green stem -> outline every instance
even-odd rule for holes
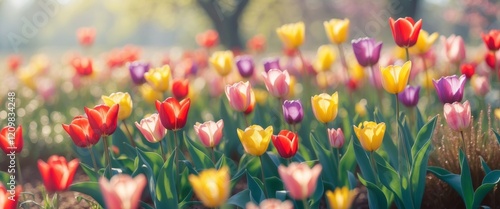
[[[379,179],[377,174],[378,172],[376,165],[376,162],[374,158],[374,151],[371,151],[370,154],[370,162],[372,169],[373,172],[375,177],[376,177],[376,182],[378,186]]]
[[[108,177],[112,176],[111,175],[111,171],[110,154],[109,149],[107,136],[102,136],[102,138],[104,145],[104,149],[106,162],[107,166],[106,164],[106,170],[108,174]]]
[[[261,165],[261,171],[263,186],[265,197],[267,200],[268,196],[269,198],[266,186],[265,179],[263,164],[262,156],[259,156],[260,161]]]
[[[308,203],[307,198],[306,198],[302,200],[304,209],[309,209],[310,208]]]
[[[467,155],[466,146],[465,139],[463,131],[460,131],[461,136],[462,140],[462,148],[464,152],[465,157],[467,160]]]
[[[92,148],[92,146],[89,146],[88,148],[90,153],[94,169],[94,170],[97,174],[98,170],[96,161]]]
[[[19,183],[21,185],[23,185],[23,179],[21,171],[22,170],[21,167],[19,159],[20,156],[16,156],[16,168],[18,173]]]
[[[423,66],[425,73],[426,79],[425,77],[426,93],[427,98],[430,102],[430,89],[432,88],[429,88],[429,73],[427,67],[426,61],[424,57],[422,55],[421,58]]]
[[[215,150],[214,149],[216,148],[212,147],[211,148],[211,157],[214,164],[214,166],[217,162],[216,163]]]
[[[340,161],[339,148],[334,148],[333,150],[334,158],[336,165],[335,170],[336,168],[336,176],[337,182],[340,186],[340,181],[341,183],[339,176],[340,178]]]
[[[134,140],[133,141],[133,137],[127,125],[125,120],[122,120],[123,123],[125,127],[125,129],[129,138],[131,144],[135,149],[136,145],[136,144]]]
[[[179,143],[177,137],[177,132],[178,131],[174,130],[174,140],[175,146],[174,150],[175,154],[175,158],[174,160],[176,164],[177,175],[179,175],[180,171],[179,165],[179,161],[178,154],[180,150],[179,147]]]
[[[407,47],[405,47],[406,57],[406,61],[410,61],[409,48]]]
[[[398,146],[398,171],[400,176],[402,173],[402,150],[404,145],[403,144],[400,136],[399,135],[399,102],[398,95],[396,92],[395,96],[396,102],[396,134]]]
[[[287,158],[287,162],[289,166],[292,162],[292,158],[290,157],[291,158]]]
[[[348,79],[349,77],[348,66],[346,60],[344,52],[342,45],[343,44],[337,44],[338,50],[341,58],[341,62],[345,72],[345,76],[346,75]]]
[[[164,142],[163,141],[165,140],[161,140],[159,145],[161,152],[163,161],[165,162],[166,160],[166,156],[164,151],[164,147],[162,146],[164,146]]]

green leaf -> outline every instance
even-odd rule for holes
[[[361,146],[359,140],[358,140],[356,135],[354,134],[352,139],[355,153],[356,157],[357,164],[358,164],[364,179],[371,182],[376,182],[376,177],[372,170],[370,161],[368,156],[366,152]]]
[[[421,112],[418,108],[419,107],[415,107],[415,110],[417,114],[417,130],[421,130],[425,123],[424,120],[423,116]]]
[[[145,209],[153,209],[155,208],[146,203],[142,201],[140,201],[140,206]]]
[[[8,182],[9,183],[11,176],[11,174],[6,172],[0,171],[0,182],[2,182],[5,186]]]
[[[441,180],[445,182],[449,185],[463,198],[461,182],[460,175],[454,174],[440,167],[430,166],[428,167],[428,171],[435,175],[437,177]]]
[[[497,184],[500,182],[500,170],[496,170],[489,172],[484,178],[482,184],[479,186],[475,192],[474,196],[474,200],[472,206],[472,208],[479,208],[480,203],[481,203],[484,198],[495,186]]]
[[[262,159],[263,167],[264,171],[264,175],[267,177],[272,176],[277,176],[279,175],[277,170],[279,165],[280,165],[279,158],[274,154],[270,152],[265,152],[264,154],[260,156]]]
[[[379,154],[374,153],[374,157],[377,165],[378,175],[381,183],[391,191],[395,194],[399,201],[404,202],[404,197],[403,199],[401,184],[401,180],[398,173],[391,166],[387,161],[378,155]]]
[[[184,137],[186,146],[194,164],[197,170],[202,170],[208,168],[214,168],[214,164],[210,158],[204,152],[193,145],[193,143],[190,138],[185,135]]]
[[[237,119],[235,120],[229,113],[227,108],[226,108],[224,99],[221,98],[220,105],[220,111],[221,117],[225,122],[223,132],[225,141],[221,142],[222,149],[220,150],[224,150],[226,156],[232,156],[232,154],[237,154],[237,148],[240,143],[237,133],[238,124],[239,124]]]
[[[235,162],[229,158],[228,158],[224,155],[222,155],[219,159],[215,166],[215,167],[218,171],[221,167],[226,166],[228,167],[231,175],[232,175],[236,174],[238,170],[237,166]]]
[[[339,163],[339,174],[340,184],[343,186],[348,186],[349,184],[348,176],[348,172],[353,172],[356,167],[356,156],[354,150],[353,144],[353,140],[349,140],[349,143],[346,149],[346,151],[342,156]]]
[[[93,170],[94,169],[90,167],[82,162],[80,162],[80,167],[81,165],[82,169],[89,178],[89,180],[93,182],[97,182],[99,177],[99,174]]]
[[[276,196],[275,195],[277,191],[283,190],[284,186],[282,180],[277,176],[270,176],[272,177],[268,177],[265,179],[266,183],[265,185],[267,189],[269,197],[266,198],[276,198]]]
[[[459,151],[460,165],[461,169],[461,173],[460,178],[461,176],[461,182],[463,197],[463,199],[468,209],[472,209],[472,207],[474,196],[474,192],[470,170],[467,159],[461,149]]]
[[[492,130],[494,133],[499,144],[500,144],[500,134],[498,133],[496,132],[498,131],[496,131],[492,129]]]
[[[491,169],[490,168],[484,160],[482,156],[478,156],[480,157],[481,165],[482,168],[486,175],[487,174],[491,172]]]
[[[79,192],[83,194],[87,195],[91,197],[102,207],[104,207],[105,203],[101,193],[100,187],[98,182],[78,182],[80,183],[75,183],[71,185],[70,184],[69,190],[72,191]]]
[[[158,154],[154,152],[143,152],[142,150],[138,149],[136,149],[137,153],[138,156],[140,161],[138,162],[141,162],[151,169],[152,173],[153,175],[154,173],[154,178],[155,180],[157,176],[159,173],[160,168],[161,170],[163,163],[164,165],[162,157]]]
[[[432,138],[435,128],[437,117],[438,116],[435,116],[426,124],[420,129],[418,133],[414,144],[411,149],[411,155],[413,159],[415,159],[417,154],[428,141]]]
[[[174,167],[175,165],[175,153],[178,150],[175,150],[163,165],[161,169],[155,186],[156,192],[154,200],[155,206],[157,208],[178,208],[178,197],[176,189],[176,176]]]
[[[311,133],[310,136],[310,140],[313,146],[314,151],[318,157],[321,164],[323,168],[321,176],[324,181],[329,182],[335,185],[337,185],[338,184],[336,179],[337,177],[336,170],[333,166],[333,157],[331,152],[327,149],[323,147],[319,141],[318,141],[313,133]]]
[[[362,176],[358,174],[358,178],[361,183],[367,187],[368,192],[368,196],[369,208],[376,208],[383,209],[388,208],[387,199],[387,198],[380,188],[375,184],[369,181],[365,180]]]
[[[245,208],[247,203],[251,201],[250,198],[250,190],[248,189],[246,189],[232,196],[227,200],[226,204],[236,206],[240,208]]]
[[[264,193],[262,189],[262,183],[258,178],[251,176],[248,172],[247,174],[247,179],[248,187],[250,191],[250,194],[251,200],[257,203],[259,203],[263,200],[265,199]]]

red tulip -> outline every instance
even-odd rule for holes
[[[421,19],[415,23],[413,19],[410,17],[407,17],[403,18],[398,18],[395,22],[393,18],[389,18],[389,23],[391,27],[392,32],[395,43],[400,47],[407,48],[412,46],[416,44],[422,25],[422,21]]]
[[[293,157],[296,153],[298,149],[299,144],[298,139],[298,135],[288,130],[281,130],[278,135],[273,135],[271,139],[278,152],[281,157],[285,158],[289,158]]]
[[[84,109],[87,115],[90,127],[93,129],[94,133],[107,136],[113,134],[117,127],[118,113],[119,109],[119,105],[115,104],[110,107],[106,105],[101,104],[96,106],[92,109],[85,107]]]
[[[96,29],[91,27],[82,27],[77,30],[77,36],[79,43],[83,46],[89,46],[93,44],[95,37],[96,33]]]
[[[169,97],[162,102],[156,100],[156,108],[159,114],[161,123],[166,129],[171,130],[177,130],[181,129],[185,126],[187,119],[188,112],[190,107],[190,100],[189,98],[179,101],[173,97]]]
[[[15,127],[9,126],[5,126],[0,132],[0,147],[4,152],[6,154],[20,153],[22,151],[23,147],[23,143],[22,126],[20,126],[16,129]]]
[[[74,159],[68,163],[64,157],[60,156],[53,155],[45,162],[41,160],[38,160],[38,167],[44,183],[44,185],[47,191],[53,193],[51,192],[63,191],[67,190],[69,186],[72,182],[76,171],[79,165],[79,159]]]
[[[9,189],[11,190],[7,190],[7,189],[0,181],[0,208],[5,209],[16,209],[18,204],[19,196],[19,195],[22,191],[22,187],[19,185],[15,186],[15,189],[13,189],[14,184]]]
[[[465,75],[467,79],[469,79],[474,75],[475,71],[475,67],[476,67],[475,63],[465,63],[460,66],[461,72],[461,73]]]
[[[188,96],[189,90],[189,80],[187,79],[176,79],[173,81],[172,88],[172,92],[174,96],[177,100],[181,100]]]
[[[493,52],[489,51],[491,52],[486,53],[485,60],[486,64],[490,67],[491,70],[495,71],[498,66],[495,65],[497,64],[495,63],[500,62],[500,54],[497,55],[497,52]]]
[[[68,133],[75,144],[76,146],[81,147],[88,147],[94,145],[99,142],[100,136],[100,135],[94,132],[89,123],[89,122],[88,118],[86,118],[80,115],[81,116],[76,116],[69,125],[65,124],[62,124],[62,126],[67,133]]]
[[[92,74],[93,70],[92,60],[90,58],[82,57],[77,57],[72,60],[71,64],[75,70],[78,75],[83,76],[87,76]]]
[[[490,51],[496,51],[500,49],[500,30],[491,30],[486,34],[482,33],[481,35],[484,42],[487,47]]]
[[[206,48],[211,48],[217,45],[219,38],[217,31],[213,30],[208,30],[208,31],[201,33],[196,36],[196,42],[197,42],[199,46]]]
[[[22,63],[22,59],[20,55],[10,55],[7,59],[8,69],[13,72],[17,71],[17,70],[21,64]]]
[[[261,34],[257,35],[255,35],[255,36],[248,40],[247,45],[248,48],[253,51],[258,53],[264,51],[266,46],[266,38]]]

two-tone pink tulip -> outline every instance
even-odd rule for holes
[[[208,121],[204,123],[198,123],[198,122],[194,125],[194,129],[200,140],[206,147],[213,147],[217,146],[222,138],[223,134],[223,131],[224,123],[222,119],[216,122],[212,121]]]
[[[465,46],[464,41],[461,36],[452,35],[447,38],[443,36],[441,38],[442,42],[443,42],[447,58],[452,63],[459,63],[463,60],[464,60],[466,55],[465,52]]]
[[[131,176],[123,174],[119,174],[114,176],[108,181],[106,178],[102,177],[99,180],[99,184],[107,209],[137,209],[139,205],[140,199],[145,186],[146,186],[147,180],[145,176],[141,174],[133,178]]]
[[[158,113],[155,113],[151,115],[142,119],[141,119],[140,123],[136,122],[135,121],[135,125],[145,138],[148,141],[152,143],[160,142],[163,138],[167,132],[167,129],[164,128],[159,117]]]
[[[330,145],[334,148],[342,148],[344,144],[345,140],[345,138],[343,132],[340,128],[336,129],[332,128],[331,129],[327,129],[328,136],[330,143]]]
[[[231,85],[226,85],[225,92],[226,95],[230,105],[233,109],[239,112],[244,112],[252,106],[252,98],[255,98],[254,93],[251,86],[249,82],[244,82],[240,81]]]
[[[271,95],[276,97],[279,98],[283,98],[287,96],[289,92],[290,84],[290,76],[287,70],[272,69],[267,72],[263,72],[262,75],[264,79],[264,82],[268,91]]]
[[[471,120],[471,110],[470,106],[469,101],[465,101],[463,104],[458,102],[455,102],[451,104],[447,102],[444,106],[444,116],[446,120],[448,125],[452,130],[459,131],[463,131],[467,128],[469,127]]]
[[[318,179],[320,174],[322,170],[322,165],[318,164],[311,168],[305,163],[300,163],[293,162],[287,167],[281,165],[277,168],[280,176],[283,181],[285,187],[289,192],[289,196],[297,200],[304,200],[310,197],[314,192],[316,188]]]

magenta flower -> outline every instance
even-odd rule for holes
[[[158,113],[154,113],[148,117],[146,117],[140,121],[140,123],[135,122],[135,124],[138,129],[143,135],[148,142],[155,143],[161,141],[167,132],[167,129],[164,128],[159,117]]]
[[[461,102],[463,96],[466,79],[465,75],[461,75],[459,79],[456,75],[452,75],[452,76],[441,77],[441,78],[437,80],[433,80],[433,83],[435,87],[439,100],[444,104],[446,103]]]
[[[316,188],[318,178],[322,170],[322,166],[319,164],[315,165],[312,169],[305,163],[300,163],[293,162],[287,167],[281,165],[277,168],[280,176],[283,181],[285,187],[289,192],[290,197],[297,200],[303,200],[310,197],[314,192]]]
[[[380,53],[382,48],[382,42],[375,42],[375,39],[366,37],[364,38],[356,39],[351,42],[352,44],[353,50],[357,60],[360,65],[366,67],[375,65],[378,61],[380,57]]]
[[[282,71],[278,69],[271,69],[270,71],[266,72],[262,72],[262,76],[263,76],[266,87],[269,93],[274,96],[279,98],[283,98],[287,96],[289,92],[290,82],[290,76],[287,70]]]
[[[145,83],[146,81],[144,77],[144,74],[149,71],[150,67],[150,64],[146,62],[136,61],[131,63],[130,62],[129,69],[131,78],[134,83],[138,85]]]
[[[345,139],[343,132],[340,128],[336,129],[332,128],[331,129],[327,129],[329,141],[330,141],[330,145],[334,148],[342,148],[344,143]]]
[[[303,107],[300,100],[285,100],[282,106],[283,112],[284,117],[286,122],[289,124],[296,124],[301,122],[304,116],[304,112]]]
[[[279,58],[268,58],[263,61],[264,63],[263,62],[264,66],[264,69],[266,73],[272,69],[277,69],[281,70],[280,64],[279,62]]]
[[[236,57],[236,64],[238,71],[242,77],[247,78],[251,77],[253,75],[255,67],[253,58],[251,56],[245,55],[244,56],[240,56]]]
[[[218,145],[223,135],[223,131],[224,123],[222,119],[216,122],[212,121],[208,121],[202,124],[197,122],[194,126],[194,129],[200,140],[206,147],[212,147],[212,148]]]
[[[458,102],[453,102],[455,103],[451,104],[448,103],[444,105],[444,116],[447,122],[449,127],[453,130],[458,131],[462,131],[467,128],[469,127],[471,120],[471,110],[470,105],[468,101],[466,101],[462,104]]]
[[[420,86],[410,86],[408,85],[399,95],[398,93],[398,98],[401,103],[407,107],[412,107],[416,106],[419,100],[419,96]]]

